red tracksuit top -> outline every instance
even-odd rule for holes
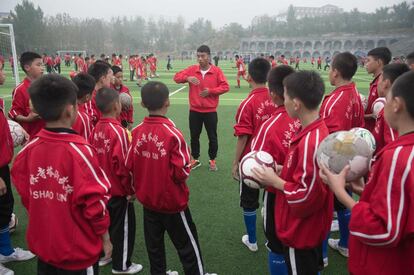
[[[187,208],[189,196],[189,192],[186,182],[190,172],[190,158],[189,149],[180,130],[177,129],[172,121],[165,117],[159,116],[144,117],[143,122],[136,127],[132,132],[132,142],[127,155],[126,164],[128,169],[133,173],[133,177],[137,198],[146,208],[163,213],[177,213]]]
[[[9,164],[13,156],[13,149],[14,149],[12,137],[11,137],[9,125],[4,113],[4,103],[3,99],[0,99],[0,168]]]
[[[323,120],[318,119],[296,134],[293,138],[281,172],[281,178],[286,181],[283,191],[276,192],[275,217],[276,229],[277,235],[284,245],[298,249],[308,249],[318,247],[326,237],[331,225],[333,213],[333,195],[328,186],[322,182],[319,176],[319,168],[316,161],[316,152],[320,143],[328,134],[328,130]]]
[[[26,77],[14,90],[12,94],[13,97],[11,109],[10,109],[8,114],[9,118],[15,120],[15,117],[19,115],[26,116],[31,112],[29,103],[30,99],[29,95],[28,90],[32,82]],[[31,138],[35,136],[44,126],[45,124],[43,120],[38,120],[30,123],[18,122],[24,128]]]
[[[84,104],[85,111],[89,116],[91,119],[93,126],[97,125],[96,124],[99,120],[101,116],[101,113],[99,109],[97,108],[96,103],[96,95],[97,91],[95,89],[92,94],[92,96],[90,100]]]
[[[294,120],[288,116],[284,105],[278,106],[274,114],[267,120],[263,123],[253,136],[250,148],[250,151],[266,151],[273,157],[275,162],[279,165],[283,165],[288,151],[291,140],[300,127],[300,123],[299,120]],[[266,190],[275,193],[275,189],[270,187]]]
[[[378,76],[374,78],[374,79],[370,84],[369,93],[367,101],[367,106],[365,112],[365,114],[372,114],[372,106],[374,102],[378,97],[378,92],[377,88],[379,80],[379,76],[382,74],[379,74]],[[369,119],[366,119],[365,122],[365,128],[370,131],[373,132],[375,125],[375,119],[371,119],[373,118]]]
[[[108,176],[112,185],[111,192],[111,196],[125,196],[134,194],[131,177],[129,172],[125,166],[126,155],[130,144],[126,131],[118,120],[113,118],[106,118],[102,117],[98,122],[93,131],[90,139],[91,141],[91,145],[95,147],[100,165]]]
[[[187,79],[190,75],[198,78],[201,84],[197,85],[189,83],[189,96],[190,110],[203,113],[212,112],[216,112],[217,107],[219,102],[219,96],[229,91],[229,85],[221,69],[215,66],[210,64],[210,69],[203,78],[202,74],[201,74],[199,65],[194,65],[187,68],[175,74],[174,79],[175,83],[187,83]],[[198,94],[206,88],[208,89],[210,94],[205,99]]]
[[[250,147],[252,136],[263,123],[270,118],[272,114],[276,111],[276,105],[273,103],[267,88],[258,88],[251,91],[247,98],[242,101],[238,108],[235,119],[236,123],[233,128],[234,128],[234,135],[237,136],[248,135],[249,137],[248,141],[241,156],[241,158],[249,152],[250,152]]]
[[[133,105],[132,103],[131,106],[129,110],[127,111],[122,111],[118,119],[121,123],[124,120],[128,122],[129,123],[133,123],[133,114],[134,110]],[[128,94],[131,98],[132,101],[130,102],[133,102],[133,99],[131,95],[128,87],[124,85],[121,85],[119,89],[116,89],[115,86],[111,85],[111,88],[119,92],[119,94],[124,93]]]
[[[398,138],[384,147],[378,154],[372,166],[368,181],[359,201],[353,208],[349,228],[350,232],[349,245],[349,270],[351,274],[359,275],[366,274],[393,274],[410,275],[414,274],[414,161],[414,132],[398,137]]]
[[[59,268],[71,270],[86,269],[97,262],[102,251],[102,236],[109,228],[109,216],[106,206],[109,198],[110,184],[105,174],[99,165],[96,152],[83,138],[74,133],[69,133],[70,129],[58,133],[43,129],[20,151],[15,160],[11,172],[12,180],[28,213],[29,220],[26,234],[29,248],[35,254],[43,261]]]
[[[327,127],[328,127],[329,133],[345,130],[349,130],[355,127],[364,127],[364,111],[360,97],[354,82],[349,84],[338,87],[328,95],[324,99],[320,109],[320,115],[324,120]]]
[[[384,146],[393,141],[398,137],[398,132],[391,128],[386,121],[384,117],[384,109],[382,109],[378,115],[376,121],[374,131],[372,132],[376,142],[376,152],[380,152]]]
[[[85,105],[88,103],[83,103],[85,104],[78,105],[78,108],[77,117],[73,125],[72,124],[72,129],[76,131],[79,135],[83,137],[85,140],[90,141],[90,137],[93,129],[93,124],[90,117],[85,111]]]

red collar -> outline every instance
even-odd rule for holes
[[[58,133],[52,132],[45,129],[43,129],[37,133],[36,136],[44,139],[58,141],[74,142],[75,143],[89,145],[89,144],[84,138],[77,134],[67,133],[66,132]]]
[[[160,116],[149,116],[145,117],[143,122],[145,123],[154,124],[167,124],[167,125],[175,127],[175,125],[173,121],[166,117]]]
[[[297,133],[293,138],[291,142],[291,144],[295,143],[298,141],[307,134],[317,128],[318,128],[323,125],[326,127],[325,124],[324,120],[320,118],[319,118],[304,128],[301,127]]]

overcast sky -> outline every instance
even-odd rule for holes
[[[327,4],[337,5],[347,11],[357,7],[360,11],[371,12],[377,8],[383,6],[391,6],[394,4],[404,2],[401,0],[349,0],[345,1],[341,0],[258,0],[251,1],[241,0],[209,0],[205,1],[189,0],[76,0],[32,0],[35,5],[39,5],[46,15],[53,15],[64,12],[69,14],[74,17],[78,17],[83,18],[87,17],[104,18],[109,18],[113,16],[128,16],[140,15],[147,18],[152,17],[156,18],[162,16],[168,19],[174,19],[180,15],[184,17],[187,25],[199,17],[210,19],[215,27],[220,27],[228,23],[236,22],[248,27],[254,16],[265,14],[274,15],[287,10],[288,5],[318,7]],[[0,0],[0,12],[7,12],[13,9],[22,0]]]

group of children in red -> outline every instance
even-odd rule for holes
[[[206,274],[199,246],[197,232],[188,207],[189,192],[185,182],[190,172],[189,149],[182,134],[166,116],[169,105],[169,90],[162,82],[148,82],[141,90],[142,106],[148,110],[149,116],[130,133],[133,115],[130,110],[123,110],[119,97],[123,93],[130,93],[122,83],[122,68],[98,60],[88,68],[88,73],[79,73],[71,81],[57,74],[43,75],[42,56],[32,52],[24,52],[20,58],[21,66],[27,77],[13,92],[13,99],[9,117],[20,123],[30,136],[30,140],[15,158],[11,172],[11,178],[28,213],[27,241],[30,249],[38,258],[37,274],[98,274],[100,266],[112,263],[112,274],[135,274],[142,270],[142,265],[131,262],[135,238],[135,213],[133,203],[136,197],[144,206],[144,229],[146,245],[151,267],[151,274],[179,274],[175,271],[167,271],[164,242],[164,235],[166,230],[176,248],[186,274]],[[21,260],[35,257],[32,253],[16,248],[5,256],[0,256],[0,261]],[[13,142],[2,142],[2,152],[8,152],[7,157],[1,163],[7,171],[13,152]],[[12,140],[2,111],[0,123],[2,141]],[[123,123],[123,111],[129,120],[127,124]],[[1,174],[1,179],[9,177],[7,172]],[[0,254],[4,245],[0,242]]]
[[[357,57],[347,52],[334,56],[328,79],[336,89],[326,96],[323,80],[317,72],[297,71],[286,65],[273,67],[265,58],[256,58],[249,63],[249,73],[245,76],[253,90],[237,109],[234,131],[237,141],[232,176],[239,181],[239,160],[251,150],[269,151],[277,164],[276,172],[270,168],[254,169],[255,175],[264,186],[264,227],[269,253],[269,274],[317,274],[327,263],[324,242],[348,257],[350,274],[411,274],[414,267],[411,259],[414,255],[413,169],[414,147],[414,107],[412,99],[414,76],[406,64],[388,64],[392,53],[386,48],[375,48],[368,53],[367,71],[375,76],[370,88],[369,106],[378,95],[386,97],[386,105],[378,117],[368,108],[364,110],[360,96],[352,79],[357,69]],[[148,82],[141,90],[141,104],[150,114],[128,135],[132,125],[133,109],[123,109],[119,99],[121,93],[130,93],[122,83],[122,68],[100,61],[93,63],[86,73],[80,73],[70,80],[55,74],[43,75],[42,58],[37,53],[27,52],[21,55],[20,64],[27,77],[14,91],[9,117],[21,124],[30,136],[30,140],[15,158],[11,172],[12,180],[28,213],[27,241],[30,249],[38,258],[37,274],[98,274],[99,266],[112,262],[112,274],[133,274],[142,270],[143,266],[131,262],[135,237],[135,214],[132,202],[137,198],[143,206],[144,233],[151,274],[178,274],[167,270],[163,235],[167,231],[177,251],[186,274],[206,274],[199,246],[197,231],[188,206],[189,192],[186,182],[191,170],[190,151],[181,132],[166,115],[170,105],[168,88],[162,82]],[[321,141],[330,133],[370,125],[378,144],[371,170],[365,181],[345,183],[346,167],[338,176],[316,163],[316,151]],[[14,202],[4,203],[5,194],[11,193],[8,165],[13,156],[13,145],[5,116],[0,112],[1,157],[0,192],[0,221],[9,221]],[[247,232],[241,241],[250,251],[257,251],[256,230],[256,211],[259,206],[259,191],[240,182],[240,200]],[[0,223],[0,262],[28,259],[35,256],[29,252],[11,248],[8,232],[6,238]],[[340,220],[341,238],[337,240],[328,237],[335,208]],[[360,195],[359,203],[355,202],[350,191]],[[409,63],[414,68],[414,57]]]
[[[158,61],[155,55],[151,54],[147,56],[131,55],[128,60],[129,67],[130,73],[130,81],[133,81],[135,76],[137,79],[137,84],[140,88],[142,85],[142,81],[145,80],[156,77],[158,77],[157,70],[157,61]],[[148,76],[148,66],[149,68],[150,73]]]
[[[368,106],[380,95],[386,98],[386,104],[379,116],[374,116],[369,106],[365,110],[355,84],[352,79],[358,68],[357,58],[347,51],[334,56],[329,72],[329,82],[336,88],[324,97],[325,90],[323,81],[317,72],[297,71],[283,64],[274,68],[263,58],[257,58],[250,62],[247,79],[253,90],[238,108],[234,133],[237,138],[236,151],[233,163],[232,176],[240,182],[240,200],[247,234],[242,236],[242,242],[250,251],[257,251],[256,230],[256,212],[259,207],[259,190],[250,187],[240,180],[239,162],[250,151],[266,151],[272,155],[277,165],[276,172],[270,167],[254,168],[254,175],[265,188],[263,215],[270,274],[316,274],[328,265],[327,245],[349,259],[349,273],[354,274],[412,274],[414,266],[411,260],[414,254],[414,214],[413,210],[414,190],[412,184],[414,180],[414,106],[412,101],[414,88],[414,72],[410,70],[407,64],[389,64],[392,55],[388,48],[381,47],[369,51],[366,67],[368,73],[375,75],[370,87]],[[319,167],[316,161],[316,151],[321,141],[329,134],[337,131],[348,130],[355,127],[367,127],[374,135],[378,145],[369,175],[357,182],[345,183],[346,168],[337,176],[324,167]],[[329,235],[334,209],[337,213],[341,239],[330,239]],[[351,191],[361,196],[359,202],[354,201]],[[414,58],[406,62],[413,68]]]

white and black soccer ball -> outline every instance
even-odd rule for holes
[[[375,116],[379,116],[378,115],[383,108],[384,108],[386,101],[384,97],[379,97],[373,102],[371,111]]]
[[[119,95],[119,99],[122,107],[122,111],[127,111],[131,108],[132,104],[132,98],[129,94],[125,93],[120,93]]]
[[[8,120],[8,123],[9,127],[13,142],[14,147],[16,147],[22,145],[26,140],[24,130],[21,125],[14,121],[10,120]]]
[[[275,165],[273,157],[268,153],[264,151],[252,151],[243,157],[240,163],[240,176],[243,183],[252,188],[257,189],[261,188],[262,186],[259,181],[255,178],[253,174],[252,169],[262,167],[262,165],[275,169]]]
[[[368,101],[367,99],[363,94],[359,94],[363,108],[364,108],[364,111],[366,111],[368,105]]]

